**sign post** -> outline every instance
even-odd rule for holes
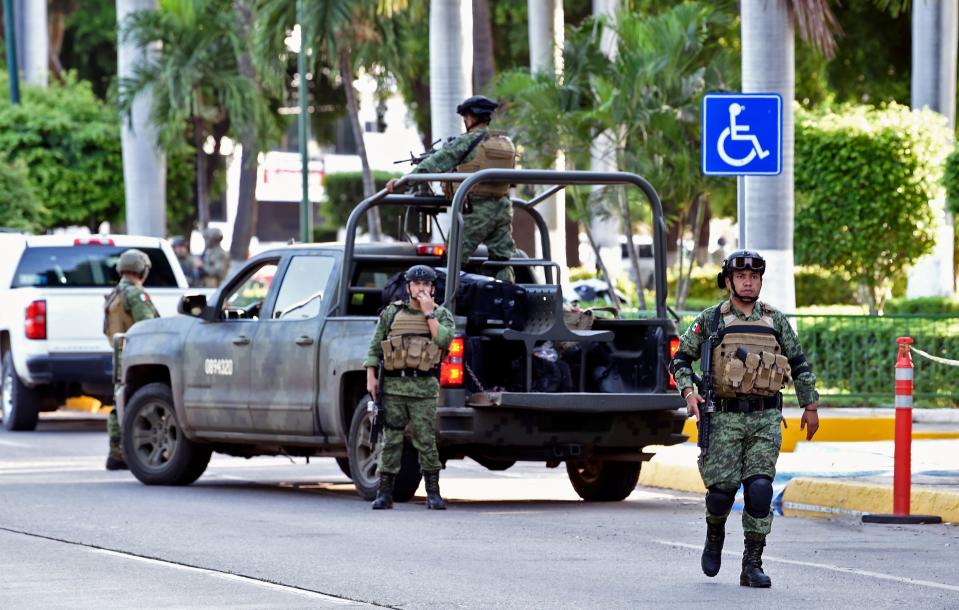
[[[701,114],[702,118],[701,143],[703,174],[714,176],[737,176],[737,209],[739,228],[739,248],[746,248],[746,199],[745,176],[767,176],[780,174],[782,170],[782,97],[777,93],[708,93],[703,97]]]

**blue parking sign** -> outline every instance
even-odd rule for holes
[[[701,141],[702,147],[702,172],[707,175],[779,175],[782,170],[782,97],[777,93],[709,93],[703,96]]]

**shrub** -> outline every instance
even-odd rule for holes
[[[954,214],[959,214],[959,148],[955,148],[949,155],[946,160],[942,183],[946,191],[947,205],[949,210]]]
[[[345,227],[351,212],[364,198],[363,194],[362,177],[361,172],[341,172],[326,175],[324,185],[327,197],[321,206],[321,213],[324,217],[326,226],[333,228]],[[385,234],[396,234],[395,228],[404,208],[380,206],[381,225]],[[379,171],[374,171],[373,175],[376,190],[382,189],[390,179],[399,177],[401,174]],[[361,224],[365,227],[366,223],[364,219]]]
[[[951,297],[934,296],[909,299],[901,298],[892,299],[887,302],[884,311],[887,314],[959,314],[959,300]]]
[[[22,161],[12,163],[0,158],[0,227],[31,232],[38,230],[42,225],[42,221],[45,211],[39,202],[29,182],[28,171]]]
[[[867,288],[871,311],[880,311],[893,280],[921,256],[931,251],[934,241],[934,214],[929,204],[942,192],[940,184],[945,159],[949,150],[950,132],[943,117],[931,111],[914,111],[894,103],[882,108],[851,105],[813,112],[796,110],[795,176],[796,180],[795,249],[799,264],[818,264],[827,269],[840,271]]]

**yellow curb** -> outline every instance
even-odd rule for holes
[[[842,512],[887,514],[892,512],[893,501],[892,486],[827,479],[797,478],[788,482],[783,493],[783,504],[786,511],[792,512],[810,507],[820,507]],[[946,522],[959,523],[959,491],[948,491],[929,487],[913,486],[911,491],[910,512],[914,514],[938,515]]]
[[[696,493],[706,493],[698,468],[667,462],[658,462],[654,459],[643,464],[640,473],[639,483],[644,486],[663,488]]]
[[[92,397],[86,396],[81,396],[77,397],[72,397],[67,399],[64,406],[65,410],[89,412],[92,413],[97,413],[103,405],[100,401]]]

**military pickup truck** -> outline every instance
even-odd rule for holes
[[[485,169],[467,177],[452,199],[432,195],[379,193],[357,204],[347,224],[345,243],[295,244],[256,255],[211,296],[189,295],[181,300],[178,316],[139,323],[117,344],[123,351],[116,401],[121,412],[125,457],[134,475],[145,484],[184,485],[202,476],[213,451],[236,456],[276,455],[333,457],[364,499],[376,494],[378,447],[370,446],[371,418],[363,362],[384,299],[382,290],[390,278],[417,262],[445,268],[444,305],[456,314],[457,334],[439,372],[441,388],[436,424],[441,460],[469,458],[492,470],[505,470],[518,461],[537,461],[553,467],[564,463],[575,491],[587,501],[618,501],[629,495],[637,483],[641,464],[652,456],[649,447],[682,443],[683,407],[666,367],[678,344],[676,322],[667,315],[663,216],[658,197],[647,181],[633,174]],[[560,287],[554,277],[546,226],[535,205],[570,184],[637,186],[649,201],[654,221],[655,316],[638,319],[598,319],[590,330],[567,329]],[[520,251],[510,262],[488,261],[483,246],[466,262],[465,271],[489,275],[498,265],[511,264],[526,295],[527,316],[521,329],[495,319],[469,324],[469,303],[456,301],[462,279],[457,264],[462,241],[463,193],[479,181],[549,186],[542,194],[529,200],[514,199],[514,211],[529,214],[541,234],[543,259],[529,259]],[[569,386],[562,391],[537,391],[535,352],[547,344],[565,347]],[[374,205],[392,211],[408,240],[386,243],[356,243],[358,223]],[[396,485],[395,500],[409,500],[421,481],[415,451],[408,442]],[[441,212],[449,212],[448,253],[443,245],[425,243]],[[405,176],[399,185],[424,185],[432,181],[464,180],[464,174],[425,174]]]

